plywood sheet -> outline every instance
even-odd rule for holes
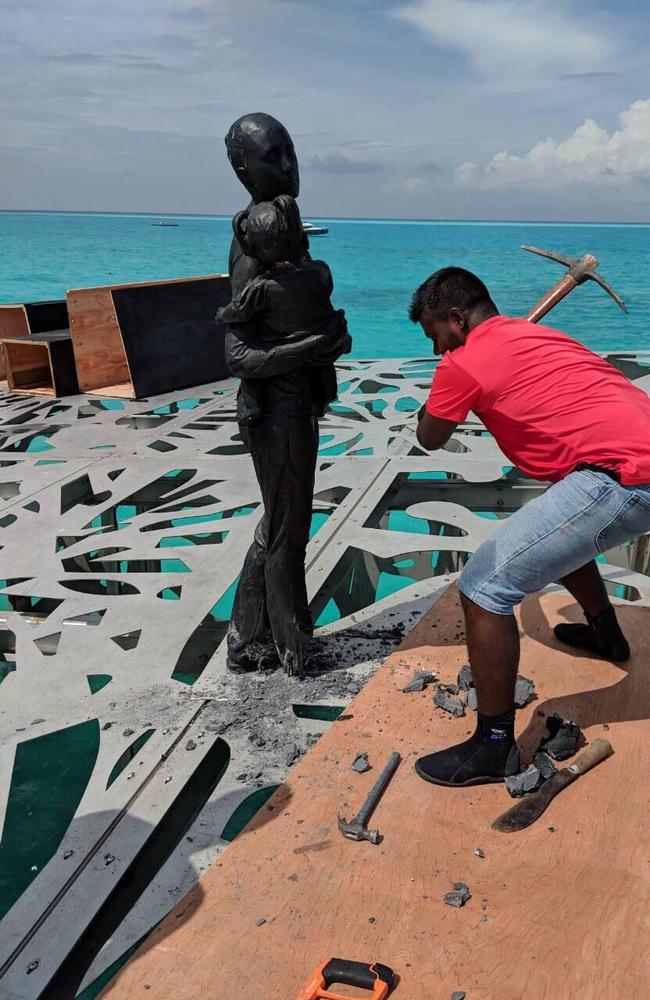
[[[650,977],[647,945],[650,907],[647,782],[650,759],[650,699],[646,665],[650,610],[627,606],[620,615],[636,653],[626,668],[561,651],[550,628],[558,620],[579,620],[570,597],[557,595],[527,600],[522,612],[522,672],[535,680],[540,698],[519,714],[518,729],[524,755],[530,754],[544,731],[542,712],[569,715],[586,728],[587,737],[608,736],[616,754],[562,793],[536,825],[517,835],[496,834],[489,824],[511,801],[502,785],[449,790],[425,784],[413,771],[413,760],[420,754],[463,738],[472,728],[472,719],[454,720],[433,708],[431,691],[404,696],[400,690],[417,666],[436,669],[444,681],[451,681],[466,658],[457,593],[450,590],[351,704],[352,717],[337,721],[223,857],[164,922],[101,996],[115,1000],[193,1000],[201,996],[291,1000],[317,962],[332,955],[389,963],[402,979],[394,995],[409,1000],[447,1000],[453,990],[466,990],[468,1000],[569,1000],[602,1000],[647,993]],[[344,840],[335,826],[338,812],[354,814],[391,750],[396,749],[405,757],[373,819],[386,838],[379,847]],[[459,879],[471,886],[472,900],[460,911],[444,905],[442,895]],[[350,771],[350,763],[359,750],[366,750],[375,769],[363,776]],[[484,860],[472,854],[480,846]]]
[[[118,383],[130,383],[130,376],[111,295],[111,287],[73,290],[66,294],[74,354],[80,390],[84,392]]]

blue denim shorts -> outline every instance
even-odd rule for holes
[[[535,593],[584,565],[603,552],[650,530],[650,484],[630,487],[619,484],[605,473],[586,469],[572,473],[512,515],[494,535],[477,549],[464,568],[458,584],[462,593],[474,603],[493,613],[509,615],[527,594]]]

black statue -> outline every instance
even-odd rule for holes
[[[331,275],[325,263],[311,260],[294,198],[299,192],[299,174],[294,148],[288,132],[276,119],[264,114],[251,114],[237,120],[225,137],[229,160],[253,199],[246,212],[236,215],[229,263],[234,302],[218,315],[227,324],[226,359],[232,374],[242,379],[236,408],[241,437],[252,456],[265,510],[244,563],[228,634],[228,668],[236,672],[255,670],[279,660],[287,673],[302,675],[312,641],[313,625],[307,599],[304,562],[310,527],[319,432],[318,420],[337,391],[332,363],[351,347],[343,310],[335,311],[330,303]]]

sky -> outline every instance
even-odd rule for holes
[[[231,122],[248,111],[266,111],[283,121],[293,136],[301,167],[301,209],[307,217],[339,217],[650,222],[650,8],[641,0],[615,0],[576,5],[565,0],[210,0],[0,0],[0,135],[0,209],[231,214],[246,203],[245,193],[227,163],[223,138]]]

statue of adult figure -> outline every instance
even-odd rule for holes
[[[237,417],[243,442],[252,456],[265,510],[243,565],[228,633],[228,668],[236,673],[255,670],[279,659],[288,674],[302,674],[314,631],[307,598],[304,563],[311,522],[315,473],[319,437],[318,419],[325,411],[326,401],[314,375],[315,365],[330,363],[349,350],[350,340],[341,310],[332,321],[338,325],[285,344],[265,345],[254,327],[230,326],[226,335],[226,359],[232,374],[243,379],[263,379],[265,404],[262,415],[247,412],[244,394],[239,393]],[[269,114],[255,113],[241,117],[230,127],[225,140],[229,161],[251,197],[252,205],[286,194],[296,198],[299,192],[299,170],[293,142],[286,128]],[[234,235],[228,262],[234,299],[246,284],[261,273],[264,266],[246,254]]]

